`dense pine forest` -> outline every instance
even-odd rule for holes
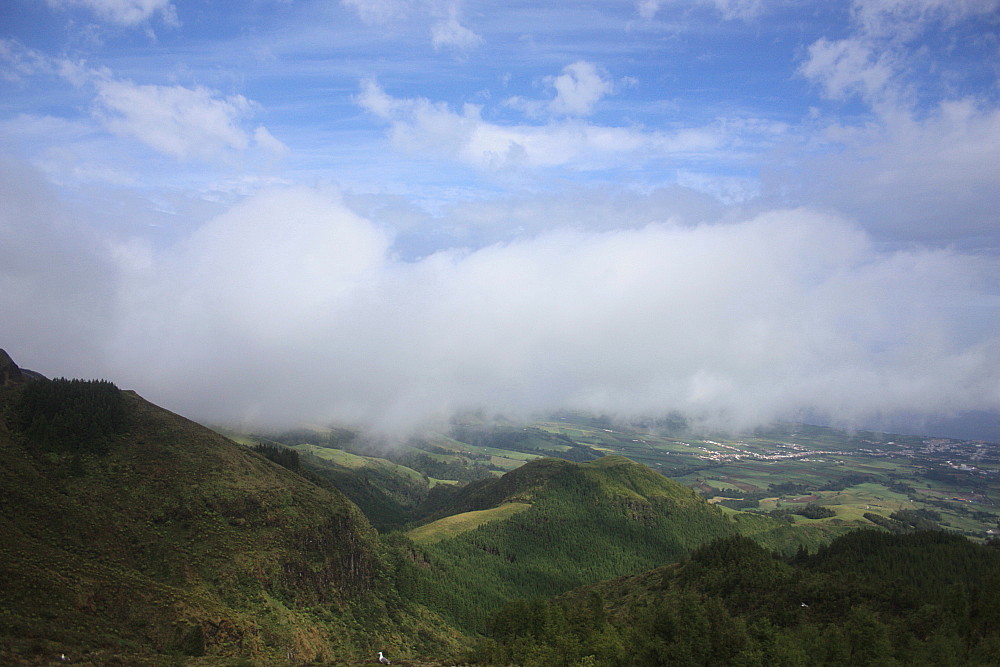
[[[717,540],[698,548],[685,561],[646,574],[585,587],[553,600],[538,598],[510,602],[492,617],[479,664],[556,665],[851,665],[1000,665],[1000,547],[973,544],[964,538],[937,531],[895,535],[865,529],[839,538],[812,555],[804,551],[791,558],[780,557],[741,535]]]

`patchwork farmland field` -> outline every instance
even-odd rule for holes
[[[400,446],[367,451],[363,442],[355,444],[350,453],[331,447],[297,445],[302,450],[347,467],[374,466],[385,469],[397,466],[412,480],[423,478],[431,485],[441,480],[463,481],[501,475],[543,455],[584,462],[610,454],[624,455],[694,489],[713,502],[744,511],[774,513],[791,522],[835,526],[871,526],[875,523],[902,529],[917,519],[982,540],[1000,531],[1000,444],[866,432],[849,433],[830,428],[788,423],[742,435],[693,434],[674,423],[623,424],[592,416],[565,414],[526,424],[477,420],[454,424],[451,431],[425,434]],[[811,518],[799,513],[809,506],[821,506],[824,518]]]

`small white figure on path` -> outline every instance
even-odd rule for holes
[[[379,661],[381,664],[388,665],[390,664],[390,660],[386,657],[385,657],[381,651],[378,652],[379,656]]]

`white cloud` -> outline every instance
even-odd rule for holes
[[[51,74],[53,70],[53,64],[52,60],[40,52],[26,47],[14,40],[0,39],[0,59],[5,65],[0,72],[0,78],[9,81],[19,81],[21,77],[39,74]]]
[[[484,38],[460,22],[460,1],[453,0],[341,0],[341,5],[355,12],[367,24],[376,26],[388,24],[415,16],[420,20],[428,20],[432,46],[435,50],[448,49],[455,49],[459,51],[469,51],[484,44]]]
[[[980,245],[994,227],[1000,198],[995,166],[1000,160],[1000,110],[989,96],[959,96],[961,74],[943,64],[928,72],[920,62],[927,59],[932,40],[915,49],[911,44],[925,33],[948,29],[952,40],[964,39],[959,24],[1000,10],[999,0],[855,0],[852,6],[852,35],[836,41],[821,39],[812,44],[798,72],[821,85],[825,96],[841,101],[856,97],[868,105],[872,111],[853,127],[834,122],[825,127],[825,155],[805,160],[805,173],[797,173],[792,183],[809,201],[822,202],[864,219],[872,232],[890,240],[914,239],[939,243],[947,239],[960,244]],[[963,32],[977,27],[970,23]]]
[[[661,3],[660,0],[638,0],[637,5],[637,10],[642,18],[647,19],[652,19],[658,11]]]
[[[310,421],[359,420],[385,429],[404,429],[457,409],[481,407],[518,414],[565,407],[629,416],[679,411],[717,425],[743,427],[808,413],[855,425],[879,417],[994,409],[1000,399],[1000,344],[994,326],[1000,305],[986,286],[999,268],[994,260],[947,251],[885,252],[843,219],[806,210],[776,211],[723,223],[688,225],[648,224],[625,229],[582,230],[552,229],[520,240],[467,251],[442,251],[410,263],[394,258],[387,234],[347,209],[335,193],[296,187],[255,194],[165,250],[130,240],[109,245],[73,226],[42,183],[21,166],[0,170],[0,192],[8,204],[0,214],[0,309],[15,316],[0,319],[0,337],[16,360],[43,372],[109,378],[183,414],[202,420]],[[570,210],[523,206],[510,217],[545,229],[538,216],[567,218]],[[660,214],[653,198],[646,217],[670,218],[670,201],[682,193],[664,192]],[[72,346],[64,331],[73,322]]]
[[[614,87],[611,81],[603,77],[594,64],[584,61],[579,61],[564,67],[560,76],[552,77],[547,81],[556,91],[556,96],[548,105],[552,113],[580,116],[589,115],[599,100],[613,91]]]
[[[194,158],[211,161],[226,160],[232,151],[246,151],[253,144],[250,133],[242,127],[242,121],[254,111],[256,105],[241,95],[223,96],[216,91],[202,87],[143,85],[113,78],[97,77],[93,82],[97,91],[95,102],[97,115],[110,131],[121,136],[130,136],[164,154],[183,159]],[[267,150],[280,150],[281,145],[265,128],[259,127],[254,134],[256,144]]]
[[[50,6],[58,8],[83,7],[92,11],[103,20],[123,26],[132,27],[148,22],[154,15],[158,15],[164,23],[174,26],[179,24],[175,7],[170,0],[46,0]]]
[[[951,27],[964,20],[997,12],[1000,7],[1000,0],[854,0],[852,7],[853,34],[840,40],[819,39],[809,47],[808,57],[799,69],[800,73],[820,83],[828,97],[840,99],[856,94],[873,106],[885,104],[896,106],[902,104],[912,59],[916,56],[909,48],[910,42],[936,25]]]
[[[822,38],[811,45],[808,50],[809,56],[800,69],[801,74],[822,84],[827,96],[836,99],[843,99],[856,93],[866,100],[879,100],[893,78],[898,68],[897,59],[890,53],[880,50],[880,47],[867,41],[853,38],[831,41]]]
[[[254,144],[268,152],[275,154],[282,154],[290,152],[288,147],[279,140],[273,136],[267,128],[263,126],[258,126],[254,131]]]
[[[714,8],[726,19],[746,19],[753,18],[761,14],[764,9],[764,0],[695,0],[696,3]],[[648,20],[653,18],[664,4],[684,5],[690,4],[691,0],[637,0],[637,10],[641,17]]]
[[[105,129],[117,136],[135,139],[158,152],[180,159],[196,159],[211,162],[228,162],[235,153],[258,149],[270,155],[286,153],[288,149],[262,125],[251,131],[244,127],[244,122],[258,110],[258,105],[241,95],[229,95],[201,86],[138,84],[117,77],[108,68],[94,68],[81,61],[49,57],[10,40],[0,40],[0,59],[10,63],[10,77],[44,75],[60,77],[77,88],[94,91],[92,114]],[[39,123],[23,116],[8,126],[21,125],[30,132]],[[33,143],[40,145],[47,143],[45,137],[34,132]],[[62,125],[82,128],[83,123],[62,121]],[[87,132],[83,129],[77,129],[79,135]],[[55,146],[60,149],[72,148],[68,146]]]
[[[997,267],[950,252],[879,252],[862,232],[841,220],[805,210],[777,211],[736,222],[685,228],[656,225],[608,232],[552,231],[533,238],[467,252],[445,251],[408,264],[391,258],[385,236],[328,195],[293,188],[255,196],[204,227],[179,249],[155,258],[125,281],[120,324],[110,349],[117,357],[116,377],[175,409],[202,419],[356,419],[386,428],[405,428],[456,409],[480,407],[521,413],[567,406],[630,415],[678,411],[719,424],[743,427],[809,411],[848,422],[913,410],[936,412],[994,407],[1000,399],[1000,347],[991,326],[958,336],[956,322],[966,317],[960,305],[983,300],[979,281]]]
[[[381,24],[404,17],[413,9],[413,0],[341,0],[342,5],[355,11],[364,22],[370,24]]]
[[[509,98],[504,101],[505,106],[518,110],[533,118],[549,115],[564,116],[586,116],[592,114],[597,103],[605,96],[615,91],[614,81],[607,77],[592,63],[585,61],[577,61],[564,67],[558,76],[545,76],[541,81],[554,92],[551,99],[543,100],[528,99],[518,96]],[[625,85],[634,85],[631,81]]]
[[[454,14],[446,20],[438,21],[431,26],[432,45],[435,49],[448,48],[454,48],[462,51],[466,51],[479,47],[484,41],[482,37],[460,23]]]
[[[1000,109],[978,104],[976,100],[963,99],[943,102],[925,116],[901,109],[886,110],[876,121],[861,127],[834,126],[827,130],[827,138],[837,149],[825,156],[806,163],[804,171],[797,172],[797,186],[809,200],[823,202],[855,216],[863,216],[869,229],[885,237],[939,242],[949,239],[953,242],[970,243],[977,237],[985,238],[996,229],[996,211],[1000,209],[1000,192],[996,168],[1000,161]]]
[[[865,35],[877,38],[885,38],[898,41],[907,41],[917,36],[933,23],[953,24],[973,16],[995,13],[1000,5],[997,0],[854,0],[852,7],[854,21]]]
[[[0,313],[0,344],[22,365],[45,373],[37,364],[45,363],[60,375],[89,373],[103,365],[101,338],[113,327],[112,308],[116,274],[114,264],[107,256],[102,239],[61,208],[57,192],[31,166],[5,155],[0,160],[0,199],[5,203],[0,209]]]
[[[648,160],[675,157],[696,158],[718,152],[720,148],[734,145],[741,141],[767,140],[784,132],[784,125],[746,120],[720,120],[708,126],[684,128],[671,132],[647,131],[641,128],[601,126],[570,118],[541,125],[501,125],[482,119],[480,107],[466,103],[459,114],[443,103],[435,103],[424,98],[398,99],[386,94],[374,81],[365,81],[357,103],[389,123],[392,142],[399,148],[413,153],[453,159],[483,168],[563,166],[578,169],[597,169],[626,164],[636,165]]]

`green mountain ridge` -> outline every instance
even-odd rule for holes
[[[696,495],[692,490],[624,457],[610,456],[583,463],[554,459],[536,459],[499,478],[471,483],[459,491],[432,519],[520,504],[528,507],[484,523],[476,522],[459,535],[449,533],[438,539],[426,532],[437,525],[433,521],[410,533],[420,543],[410,545],[413,557],[402,564],[398,579],[407,581],[410,595],[426,606],[441,611],[451,622],[468,631],[482,632],[491,612],[510,599],[555,595],[579,586],[625,574],[635,574],[682,558],[693,549],[713,539],[750,532],[763,541],[772,540],[792,552],[811,538],[769,517],[751,517],[752,523],[744,524]]]
[[[489,509],[509,502],[532,503],[546,492],[577,484],[581,485],[581,497],[594,499],[599,497],[612,503],[632,504],[637,512],[654,504],[667,508],[668,503],[675,508],[703,508],[704,502],[691,490],[623,456],[612,455],[582,463],[553,458],[543,458],[532,460],[500,477],[471,482],[451,496],[444,499],[441,507],[436,508],[425,521],[463,512]]]
[[[19,424],[36,384],[5,386],[0,394],[0,531],[5,536],[0,545],[0,662],[39,660],[62,653],[102,664],[118,661],[120,655],[178,656],[224,655],[318,660],[371,655],[375,649],[391,645],[397,651],[413,649],[416,638],[444,653],[456,635],[428,612],[405,602],[395,592],[376,532],[356,506],[335,490],[322,488],[199,425],[153,405],[132,392],[117,392],[126,419],[98,448],[86,448],[75,437],[72,416],[56,412],[35,418],[66,435],[62,443],[32,439]],[[39,382],[37,386],[65,393],[72,383],[60,380]]]

